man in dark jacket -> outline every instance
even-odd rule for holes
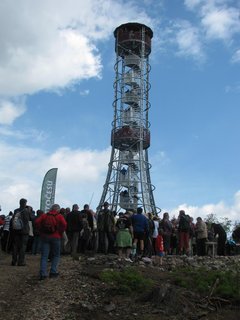
[[[32,208],[27,206],[27,200],[22,198],[19,202],[20,206],[20,207],[14,210],[14,214],[10,224],[10,231],[12,234],[13,241],[12,262],[12,266],[18,265],[19,266],[26,266],[25,257],[26,248],[27,244],[29,235],[29,222],[31,219],[31,211],[29,208],[33,209]],[[18,228],[15,227],[16,223],[15,222],[17,218],[20,221],[22,226]]]
[[[222,256],[226,255],[225,254],[225,247],[227,236],[226,237],[226,232],[221,224],[214,223],[213,222],[211,226],[213,233],[214,231],[214,237],[218,236],[217,239],[217,255]]]
[[[99,251],[105,253],[114,253],[115,231],[115,221],[114,217],[113,212],[109,210],[109,203],[104,201],[103,208],[99,213],[97,219],[97,227],[99,235]],[[106,242],[107,239],[107,244]]]
[[[78,247],[79,237],[80,232],[82,228],[82,219],[79,209],[78,211],[79,207],[76,203],[72,207],[72,211],[68,214],[66,218],[67,224],[67,232],[68,238],[70,242],[71,246],[71,253],[73,256],[76,255]]]

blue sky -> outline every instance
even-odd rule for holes
[[[19,198],[26,197],[35,210],[39,209],[41,186],[44,175],[51,167],[58,167],[56,200],[63,208],[77,202],[81,207],[92,199],[91,205],[94,210],[100,199],[110,157],[110,135],[113,112],[112,104],[114,97],[113,85],[115,56],[113,31],[122,23],[139,22],[148,25],[153,31],[150,80],[151,86],[150,96],[151,146],[149,150],[149,159],[152,165],[151,174],[152,181],[156,188],[154,194],[156,205],[174,216],[181,207],[194,217],[215,213],[219,218],[228,217],[233,220],[240,220],[240,176],[239,172],[240,154],[238,143],[240,132],[239,122],[240,112],[240,0],[149,0],[135,1],[91,0],[87,1],[73,0],[44,0],[39,3],[27,0],[1,2],[0,15],[0,164],[1,204],[3,214],[17,207]]]

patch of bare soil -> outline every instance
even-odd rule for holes
[[[215,301],[199,295],[191,291],[176,286],[172,281],[168,271],[163,271],[156,267],[146,267],[135,265],[146,277],[151,278],[155,284],[151,291],[138,294],[123,296],[112,290],[111,286],[101,281],[99,275],[103,269],[110,268],[120,270],[133,264],[117,262],[117,257],[96,255],[93,259],[82,255],[77,261],[68,256],[62,256],[59,269],[60,277],[55,279],[38,280],[38,275],[40,256],[27,255],[27,263],[26,267],[10,266],[11,259],[10,255],[0,253],[0,311],[1,319],[22,320],[42,320],[46,319],[71,320],[79,319],[84,320],[130,319],[153,320],[157,319],[166,320],[195,320],[199,319],[208,320],[239,320],[239,309],[223,301]]]

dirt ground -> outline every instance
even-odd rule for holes
[[[178,287],[171,281],[168,271],[153,267],[134,266],[142,272],[144,277],[151,278],[155,283],[154,287],[150,292],[124,296],[112,291],[109,284],[104,283],[98,276],[103,269],[109,268],[121,270],[133,264],[127,263],[118,264],[116,256],[100,256],[90,257],[82,256],[78,259],[73,259],[67,255],[61,257],[61,262],[59,267],[60,277],[56,279],[47,279],[39,282],[38,275],[40,256],[27,255],[26,259],[27,265],[23,267],[11,266],[11,255],[0,252],[0,319],[23,320],[42,320],[46,319],[55,320],[72,320],[76,319],[85,320],[130,319],[153,320],[157,319],[166,320],[179,320],[183,319],[195,320],[199,319],[208,320],[238,320],[240,311],[238,307],[222,301],[216,303],[210,301],[194,292]]]

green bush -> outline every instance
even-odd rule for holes
[[[100,275],[100,279],[114,287],[114,289],[117,289],[118,293],[123,294],[137,292],[139,293],[147,290],[152,288],[153,284],[153,281],[149,279],[144,278],[142,274],[135,269],[133,268],[126,268],[126,269],[122,271],[118,271],[110,269],[106,269],[102,271]]]

